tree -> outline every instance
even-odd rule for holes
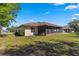
[[[71,27],[75,30],[75,32],[79,32],[79,20],[75,19],[67,24]]]
[[[0,35],[2,32],[2,27],[6,27],[10,25],[11,23],[11,22],[15,21],[15,19],[19,10],[20,10],[20,8],[19,4],[13,3],[0,3]]]
[[[17,13],[20,9],[19,4],[13,3],[0,3],[0,28],[2,26],[6,27],[4,26],[9,26],[13,20],[14,22],[15,20],[14,21],[15,17],[16,19]]]

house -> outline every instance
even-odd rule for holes
[[[16,30],[17,32],[26,36],[39,35],[44,35],[52,33],[61,32],[61,26],[60,26],[46,22],[29,22],[31,23],[24,24],[16,28],[18,29]]]
[[[63,32],[74,32],[74,29],[68,26],[63,26],[62,29]]]
[[[5,35],[9,32],[8,31],[7,27],[1,27],[0,30],[0,35]]]

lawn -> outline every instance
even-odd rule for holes
[[[34,43],[39,41],[42,42],[58,42],[62,41],[69,42],[79,42],[79,38],[78,35],[77,35],[74,33],[62,34],[64,33],[61,33],[57,34],[50,34],[46,36],[35,36],[29,37],[19,36],[15,36],[12,34],[6,35],[8,36],[0,37],[0,46],[4,45],[8,46],[15,45],[20,45],[21,46],[27,44],[34,44]]]
[[[7,36],[1,37],[0,38],[0,51],[2,47],[2,50],[7,49],[9,50],[9,53],[11,51],[11,53],[8,54],[19,55],[19,54],[22,55],[30,55],[31,52],[31,55],[46,55],[47,52],[47,56],[49,54],[50,55],[55,55],[56,54],[57,55],[70,55],[68,54],[73,55],[79,55],[78,51],[79,53],[79,36],[77,34],[73,33],[58,33],[54,34],[50,34],[46,36],[33,36],[29,37],[21,36],[15,36],[12,34],[8,34]],[[75,48],[77,49],[75,53],[70,54],[70,51],[74,51],[73,52],[76,50],[71,50],[71,48],[72,48],[76,49],[73,47],[77,47]],[[41,50],[38,49],[44,49],[42,51],[45,53],[41,54],[40,53]],[[26,53],[22,51],[26,51],[27,49],[28,51],[29,52],[25,52],[29,54],[24,54]],[[15,49],[19,46],[20,48],[20,50]],[[19,51],[19,53],[18,54],[13,54],[16,53],[17,51]],[[51,53],[53,53],[52,51],[54,51],[54,52],[55,53],[53,54]],[[15,50],[11,50],[12,48]],[[50,53],[48,53],[49,50]],[[14,53],[12,52],[14,51]],[[57,50],[55,51],[54,50]]]

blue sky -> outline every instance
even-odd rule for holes
[[[59,25],[63,26],[66,25],[66,24],[74,19],[79,19],[79,4],[75,3],[20,3],[21,10],[19,11],[18,15],[15,20],[17,21],[15,22],[13,22],[12,25],[17,26],[22,25],[20,24],[24,24],[30,22],[48,22]]]

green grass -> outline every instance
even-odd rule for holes
[[[64,33],[57,33],[55,34],[51,34],[44,36],[33,36],[29,37],[21,36],[15,36],[12,34],[8,34],[7,36],[1,37],[0,38],[0,54],[1,52],[4,53],[6,56],[6,54],[13,55],[24,55],[22,56],[27,55],[40,55],[38,56],[45,55],[43,56],[48,55],[59,55],[57,56],[62,55],[79,55],[79,35],[78,35],[74,33],[62,34]]]
[[[0,37],[0,46],[4,45],[9,46],[13,45],[17,45],[21,46],[27,44],[27,45],[30,44],[34,44],[34,43],[39,41],[42,42],[58,42],[62,41],[69,42],[79,42],[79,38],[78,35],[77,35],[74,33],[65,34],[59,33],[61,34],[50,34],[46,36],[35,36],[29,37],[19,36],[19,37],[12,35],[14,34],[9,34],[9,35],[4,37]]]

